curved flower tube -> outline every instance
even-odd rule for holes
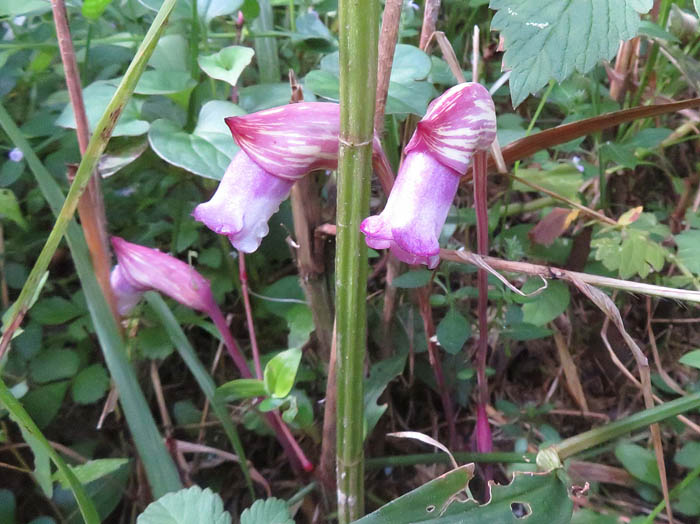
[[[209,281],[197,272],[194,268],[170,255],[155,249],[131,243],[119,237],[112,237],[111,241],[118,261],[111,274],[110,281],[117,303],[117,309],[121,315],[127,314],[139,301],[143,293],[150,290],[156,290],[193,309],[209,313],[216,308]]]
[[[294,182],[314,170],[336,168],[338,160],[338,142],[340,114],[338,103],[309,102],[282,106],[247,115],[227,118],[225,120],[241,150],[230,163],[218,188],[211,200],[196,207],[193,213],[194,218],[219,234],[225,234],[236,249],[245,253],[254,252],[269,231],[267,222],[287,197]],[[373,140],[373,162],[376,170],[384,184],[390,187],[393,177],[390,166],[377,137]]]
[[[368,246],[379,249],[388,247],[396,257],[409,264],[424,264],[431,268],[436,267],[439,261],[439,246],[438,239],[458,187],[460,177],[465,174],[476,151],[487,149],[496,137],[496,117],[493,102],[487,90],[478,83],[462,83],[450,89],[432,102],[405,149],[406,155],[384,210],[381,214],[369,217],[361,223],[361,231],[365,234]]]

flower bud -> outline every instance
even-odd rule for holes
[[[215,305],[209,281],[199,274],[194,268],[170,255],[155,249],[131,243],[119,237],[112,237],[112,243],[118,263],[113,269],[110,278],[111,285],[117,301],[117,308],[120,314],[125,315],[136,305],[144,292],[151,290],[159,291],[180,303],[193,309],[209,313]]]

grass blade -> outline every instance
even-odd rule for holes
[[[86,493],[82,485],[73,472],[53,448],[22,406],[0,378],[0,402],[8,411],[12,419],[25,431],[32,435],[44,449],[59,470],[67,480],[74,495],[84,520],[88,524],[100,524],[100,519],[92,501]]]

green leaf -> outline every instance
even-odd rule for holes
[[[637,445],[626,442],[622,442],[615,447],[615,455],[622,464],[625,469],[634,477],[641,481],[661,489],[661,482],[655,455],[652,451]]]
[[[324,50],[332,50],[336,48],[336,40],[328,29],[323,23],[316,12],[306,12],[298,16],[296,20],[296,33],[292,35],[293,42],[305,41],[311,44],[320,44],[317,48],[319,47]]]
[[[284,317],[286,319],[289,330],[288,341],[288,347],[302,347],[308,340],[315,327],[313,321],[313,316],[310,308],[304,304],[295,304],[287,310]]]
[[[56,380],[73,377],[78,371],[80,360],[76,352],[72,350],[64,349],[49,349],[40,352],[30,363],[30,370],[32,379],[38,383],[44,383]]]
[[[143,355],[147,358],[156,359],[163,359],[170,355],[174,349],[172,342],[166,333],[159,327],[155,326],[141,329],[138,334],[137,338],[138,348]]]
[[[28,225],[22,214],[20,207],[14,194],[10,189],[0,189],[0,218],[5,217],[19,225],[22,229],[27,230]]]
[[[395,356],[372,365],[369,377],[365,380],[364,389],[364,415],[365,419],[364,432],[364,438],[366,439],[376,425],[380,418],[387,408],[387,404],[379,404],[377,403],[380,396],[392,380],[404,371],[406,359],[406,354]]]
[[[523,179],[570,199],[577,200],[578,189],[583,182],[583,175],[571,164],[560,164],[551,169],[544,170],[536,169],[518,169],[518,176]],[[516,191],[531,192],[536,190],[515,180],[513,187]]]
[[[243,399],[258,397],[263,397],[267,395],[267,391],[264,382],[258,379],[237,379],[229,382],[217,387],[215,395],[219,400],[226,402],[230,402]]]
[[[76,477],[82,484],[87,484],[96,480],[103,476],[111,474],[129,463],[131,459],[125,458],[112,458],[110,459],[97,459],[91,460],[83,464],[76,466],[69,466]],[[59,482],[64,489],[69,487],[68,481],[60,471],[56,471],[53,476],[53,480]]]
[[[450,308],[445,316],[440,322],[437,328],[437,337],[440,344],[447,352],[454,355],[458,353],[462,348],[467,339],[471,336],[471,326],[467,319],[454,308]]]
[[[230,46],[222,49],[218,52],[207,56],[199,56],[198,63],[200,67],[209,77],[227,82],[232,86],[236,86],[239,77],[242,72],[250,63],[254,55],[254,51],[252,48],[240,46]]]
[[[203,490],[198,486],[194,486],[187,489],[183,489],[173,493],[169,493],[151,503],[137,519],[137,524],[231,524],[231,518],[229,513],[224,511],[223,503],[220,497],[208,488]]]
[[[69,385],[68,381],[62,381],[35,388],[22,398],[22,403],[29,414],[39,428],[45,428],[54,418],[59,411]]]
[[[693,273],[700,275],[700,230],[693,230],[691,229],[683,232],[675,236],[675,240],[678,247],[678,251],[677,256],[686,267]]]
[[[521,322],[510,324],[506,330],[502,332],[503,336],[518,341],[525,341],[538,339],[547,337],[553,334],[551,330],[540,326],[536,326],[532,324]]]
[[[700,467],[700,442],[695,441],[691,441],[685,443],[681,449],[675,454],[674,459],[675,463],[689,469]]]
[[[208,24],[216,17],[234,14],[241,8],[244,0],[197,0],[197,12],[203,23]],[[183,19],[191,20],[192,16],[192,0],[181,0],[177,2],[172,14],[172,20]],[[162,0],[138,0],[142,5],[149,9],[156,11],[160,8]]]
[[[50,11],[50,5],[44,0],[3,0],[0,4],[0,17],[5,17],[7,16],[12,17],[25,14],[34,11]]]
[[[90,129],[95,129],[104,111],[117,90],[116,86],[112,85],[112,81],[97,81],[83,89],[83,96],[85,103],[88,122]],[[111,136],[136,136],[144,134],[149,131],[149,123],[140,117],[140,109],[141,103],[132,99],[125,106],[113,131]],[[70,102],[64,109],[54,124],[62,127],[72,129],[76,128],[75,119],[72,106]]]
[[[83,311],[73,303],[61,297],[50,297],[41,300],[34,305],[31,311],[31,316],[33,320],[43,325],[56,325],[63,324],[79,316]]]
[[[224,101],[211,101],[202,106],[197,125],[191,134],[184,131],[177,124],[165,119],[157,120],[152,124],[148,134],[149,143],[156,154],[169,163],[198,175],[217,180],[221,179],[226,169],[238,150],[224,121],[224,117],[243,114],[242,110],[234,104]]]
[[[184,91],[193,89],[197,84],[189,72],[177,70],[150,70],[144,72],[140,78],[133,93],[145,95],[161,95],[178,93]]]
[[[623,232],[615,231],[607,235],[596,238],[590,244],[595,250],[595,259],[602,261],[606,268],[612,271],[618,271],[621,278],[627,279],[635,275],[639,275],[644,278],[650,274],[652,270],[658,271],[662,269],[666,259],[667,249],[658,242],[650,238],[650,231],[638,228],[644,224],[638,225],[639,219]]]
[[[15,524],[16,501],[13,492],[7,489],[0,489],[0,522],[8,524]]]
[[[240,524],[295,524],[291,516],[287,505],[285,501],[275,498],[269,498],[264,500],[257,500],[248,508],[243,511],[240,517]]]
[[[301,361],[302,353],[300,348],[292,348],[281,352],[274,356],[267,364],[264,371],[264,382],[265,388],[270,396],[274,398],[283,398],[287,396],[293,387],[299,365]]]
[[[175,71],[188,71],[189,67],[189,52],[187,40],[180,34],[169,34],[161,37],[158,42],[154,51],[147,64],[156,70]]]
[[[88,19],[95,20],[99,18],[111,2],[113,0],[84,0],[82,7],[82,15]]]
[[[471,497],[464,501],[458,499],[458,493],[464,490],[473,474],[472,464],[451,471],[398,498],[371,514],[355,522],[355,524],[405,524],[428,521],[437,524],[517,524],[523,522],[547,522],[547,524],[569,524],[573,508],[573,504],[569,498],[566,486],[560,481],[556,471],[545,474],[517,473],[509,485],[491,484],[491,496],[488,503],[481,505]],[[519,518],[512,505],[515,501],[525,507],[526,515]]]
[[[53,491],[53,485],[51,475],[51,467],[50,458],[48,452],[41,441],[29,431],[21,425],[19,425],[24,440],[29,446],[34,456],[34,477],[46,497],[51,498]]]
[[[685,354],[679,359],[679,363],[700,369],[700,349],[697,349]]]
[[[523,305],[522,309],[523,313],[523,322],[538,326],[542,326],[554,319],[564,312],[568,306],[570,299],[570,293],[567,285],[561,281],[555,280],[550,280],[546,289],[533,298],[535,299]],[[543,285],[542,280],[538,278],[530,278],[523,286],[522,291],[526,293],[531,293]]]
[[[700,0],[693,0],[693,5],[695,9],[699,17],[700,15]]]
[[[102,364],[96,363],[80,371],[73,381],[71,388],[72,399],[79,404],[90,404],[102,399],[109,387],[110,381],[107,372]]]
[[[412,270],[400,275],[392,280],[391,285],[398,288],[417,288],[422,287],[428,284],[432,276],[432,272],[426,269],[420,269],[416,270]]]
[[[503,68],[512,70],[510,81],[511,96],[514,107],[518,106],[528,95],[540,89],[551,79],[561,82],[577,70],[584,74],[589,71],[602,59],[611,59],[617,51],[619,43],[636,36],[640,21],[637,10],[648,4],[648,0],[588,0],[583,2],[575,0],[544,0],[537,2],[526,0],[491,0],[490,7],[498,11],[493,18],[490,29],[500,31],[505,42],[506,51],[503,60]]]

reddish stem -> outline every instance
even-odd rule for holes
[[[247,323],[251,345],[252,354],[256,375],[258,379],[262,379],[263,377],[258,346],[255,331],[248,289],[248,283],[245,262],[245,257],[243,253],[239,251],[239,276],[241,284],[241,292],[243,297]]]
[[[478,392],[477,423],[476,439],[478,452],[490,452],[492,448],[492,439],[485,408],[489,399],[488,384],[485,373],[488,348],[488,321],[487,317],[488,297],[488,273],[483,269],[479,269],[477,274],[478,288],[478,313],[479,335],[476,357]],[[479,151],[474,154],[473,163],[474,203],[476,213],[477,237],[477,254],[484,256],[488,254],[488,223],[487,200],[487,157],[485,151]]]
[[[454,411],[449,392],[445,383],[439,352],[437,346],[434,341],[435,329],[429,300],[430,294],[430,283],[417,291],[418,296],[420,312],[423,322],[427,343],[429,359],[430,364],[434,372],[436,382],[445,414],[448,430],[448,443],[450,448],[456,449],[457,445],[456,438],[456,432]]]
[[[298,473],[302,471],[309,472],[313,470],[313,465],[305,455],[281,417],[277,411],[265,413],[264,416],[268,424],[274,431],[280,444],[283,448],[287,456],[294,471]],[[209,312],[209,314],[221,335],[228,352],[238,369],[243,378],[252,378],[252,374],[244,357],[237,343],[231,334],[227,324],[221,311],[215,304]]]

